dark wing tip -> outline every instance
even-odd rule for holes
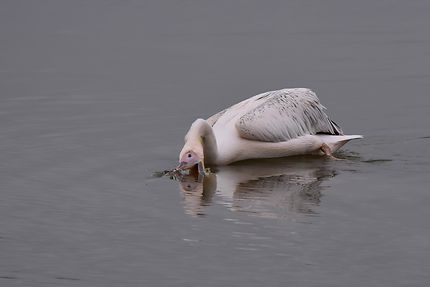
[[[343,131],[342,130],[338,124],[331,120],[329,120],[334,132],[334,135],[343,135]]]

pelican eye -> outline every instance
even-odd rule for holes
[[[189,158],[193,157],[192,156],[189,152],[188,157]]]

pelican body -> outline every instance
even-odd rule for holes
[[[206,119],[198,119],[194,121],[185,137],[185,143],[180,153],[178,169],[189,169],[197,165],[200,173],[204,173],[204,165],[226,165],[240,160],[263,158],[276,158],[296,155],[317,154],[329,156],[350,140],[362,138],[362,135],[344,135],[340,127],[327,116],[315,93],[309,89],[303,88],[295,88],[267,92],[252,97],[236,104]]]

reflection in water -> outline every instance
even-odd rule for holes
[[[194,215],[204,215],[206,207],[213,202],[225,205],[233,211],[246,212],[256,216],[274,218],[285,217],[292,213],[315,214],[314,207],[319,204],[321,196],[321,184],[325,179],[335,176],[335,172],[330,166],[330,161],[324,160],[319,157],[297,157],[293,158],[265,160],[257,160],[242,162],[230,166],[220,167],[207,176],[201,178],[191,175],[184,176],[178,179],[180,188],[184,195],[184,208],[187,214]]]

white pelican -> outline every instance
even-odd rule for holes
[[[354,139],[362,138],[362,135],[344,135],[340,127],[327,116],[315,93],[309,89],[303,88],[295,88],[267,92],[252,97],[236,104],[212,116],[206,120],[202,119],[195,120],[185,137],[185,144],[180,153],[178,169],[191,169],[197,165],[199,173],[205,174],[205,165],[226,165],[233,162],[247,159],[284,157],[294,155],[317,154],[330,156],[348,141]]]

